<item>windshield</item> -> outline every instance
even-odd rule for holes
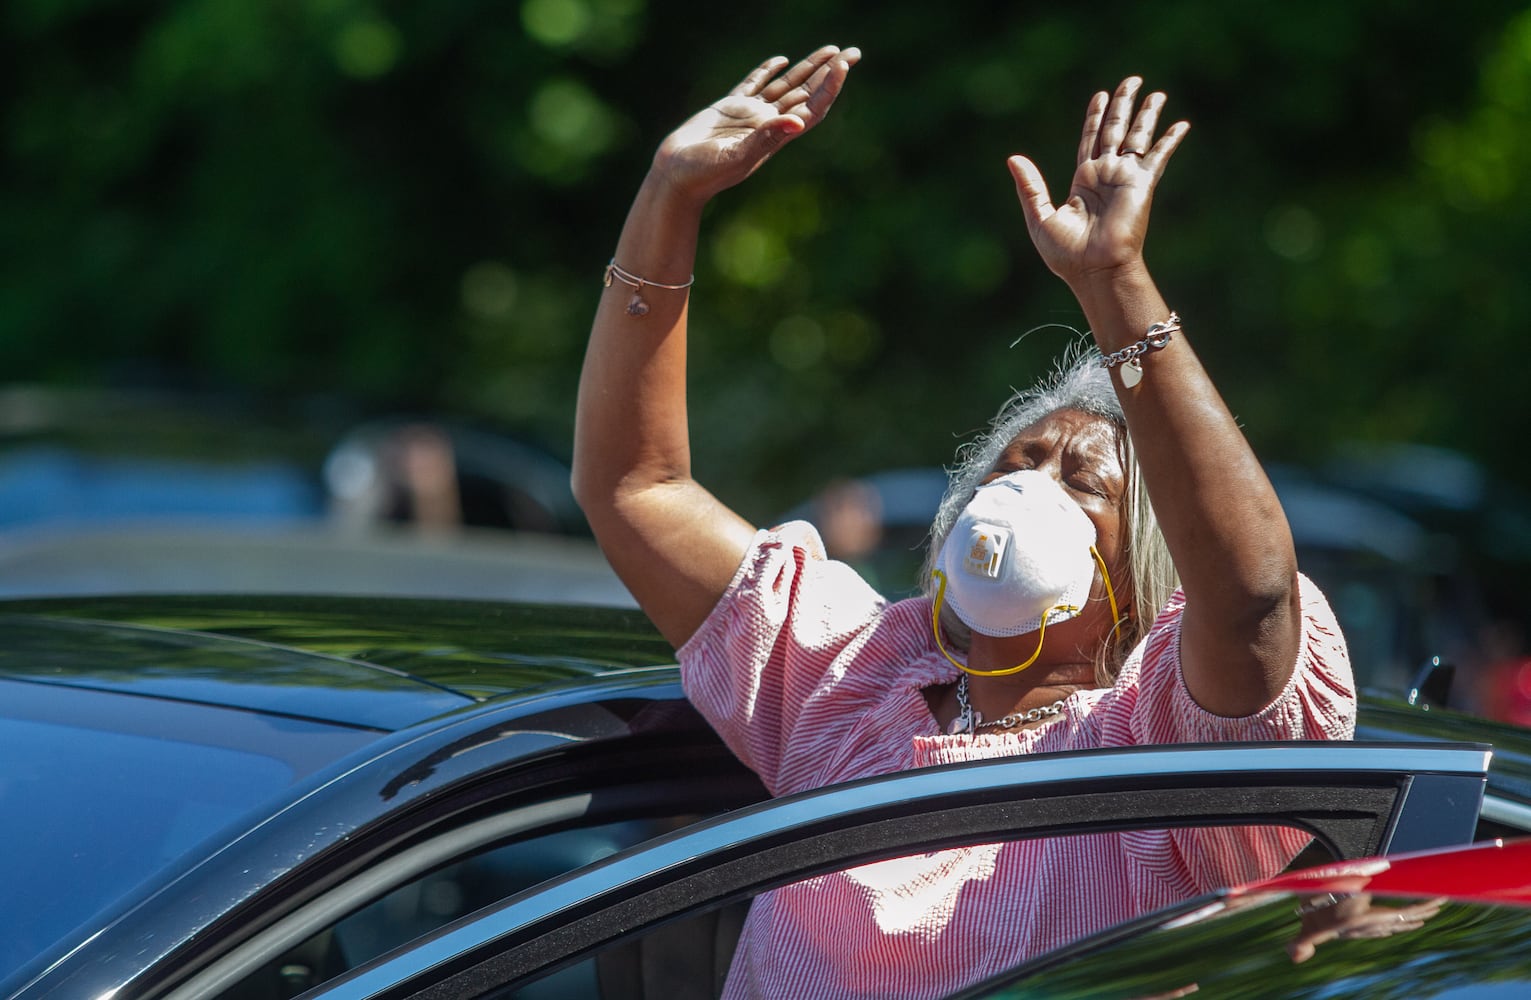
[[[311,770],[321,760],[355,745],[355,737],[309,723],[211,707],[31,685],[8,685],[0,707],[0,811],[4,841],[0,859],[0,982],[88,928],[81,926],[210,837]],[[293,743],[310,747],[305,758],[291,753]],[[323,742],[326,753],[313,753],[314,742]]]

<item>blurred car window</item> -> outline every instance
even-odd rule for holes
[[[295,466],[265,460],[230,467],[162,459],[137,459],[79,454],[49,445],[17,449],[0,457],[0,530],[14,526],[62,523],[95,523],[174,516],[199,519],[264,520],[310,519],[323,515],[323,498],[314,479]]]
[[[630,606],[634,603],[596,548],[572,494],[567,463],[540,447],[498,431],[426,415],[358,421],[332,409],[274,411],[233,399],[146,392],[75,391],[14,387],[0,388],[0,597],[135,593],[319,593],[549,601]]]
[[[568,465],[544,451],[509,437],[441,420],[397,418],[370,422],[349,431],[335,444],[324,461],[323,474],[332,513],[352,531],[379,522],[414,524],[429,532],[471,526],[549,533],[586,534],[584,517],[573,497]]]

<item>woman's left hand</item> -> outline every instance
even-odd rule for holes
[[[1188,122],[1176,122],[1155,141],[1154,137],[1165,100],[1163,92],[1152,92],[1138,107],[1137,97],[1142,80],[1129,76],[1112,95],[1097,92],[1088,105],[1069,196],[1062,205],[1054,206],[1041,173],[1031,160],[1018,154],[1008,160],[1031,238],[1049,268],[1074,288],[1140,266],[1153,193],[1170,157],[1190,128]]]
[[[1358,893],[1337,898],[1331,894],[1327,902],[1319,901],[1303,906],[1298,911],[1302,920],[1300,934],[1286,947],[1293,962],[1299,964],[1312,958],[1318,947],[1335,940],[1368,939],[1382,938],[1419,929],[1438,913],[1447,900],[1443,897],[1396,906],[1373,906],[1371,893]]]

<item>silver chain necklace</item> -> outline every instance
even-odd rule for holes
[[[1060,714],[1067,698],[1060,699],[1051,704],[1011,713],[995,721],[984,721],[981,714],[971,706],[968,690],[968,676],[964,673],[958,680],[956,694],[959,711],[957,716],[948,727],[948,734],[966,733],[972,735],[981,729],[1007,729],[1019,725],[1033,723]]]

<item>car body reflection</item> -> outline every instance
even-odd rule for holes
[[[1131,1000],[1192,995],[1249,998],[1297,996],[1503,998],[1531,995],[1531,841],[1522,840],[1350,865],[1328,865],[1202,898],[1072,945],[961,994],[965,998],[1097,998]]]

